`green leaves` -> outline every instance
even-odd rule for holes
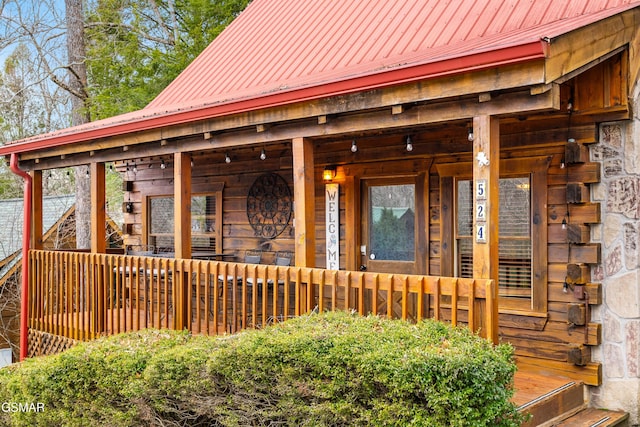
[[[89,5],[87,20],[87,60],[91,98],[91,114],[93,120],[109,117],[143,108],[171,82],[248,4],[250,0],[179,0],[175,1],[163,0],[152,2],[145,0],[97,0]]]
[[[511,401],[514,368],[512,347],[503,345],[494,346],[466,330],[427,320],[416,325],[400,321],[338,313],[326,313],[298,318],[261,330],[220,337],[194,337],[181,332],[149,331],[118,336],[78,346],[61,355],[29,361],[0,373],[0,398],[4,401],[32,401],[45,403],[46,412],[37,414],[10,414],[15,425],[57,424],[62,425],[81,425],[76,421],[80,416],[82,425],[106,425],[117,426],[158,424],[161,420],[164,425],[203,425],[368,426],[519,426],[521,419]]]

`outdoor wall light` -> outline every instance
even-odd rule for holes
[[[324,181],[331,181],[335,178],[336,174],[336,167],[334,166],[326,166],[323,172],[323,177]]]
[[[353,139],[351,147],[351,151],[352,153],[356,153],[358,151],[358,147],[356,141],[354,140]]]
[[[569,212],[568,209],[562,221],[562,229],[565,230],[566,230],[568,225]]]
[[[260,160],[265,160],[267,157],[266,153],[264,149],[262,149],[260,155]]]
[[[409,152],[413,151],[413,146],[412,141],[410,136],[407,136],[406,139],[406,151]]]

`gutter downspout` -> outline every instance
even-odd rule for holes
[[[28,351],[28,295],[29,297],[28,288],[29,282],[28,278],[29,268],[29,254],[31,235],[31,225],[32,215],[31,211],[32,201],[32,177],[27,173],[19,168],[18,163],[18,155],[15,153],[11,153],[10,164],[10,168],[13,173],[23,178],[24,182],[24,207],[23,216],[24,220],[23,231],[22,258],[21,304],[20,333],[20,361],[22,361],[27,357]]]

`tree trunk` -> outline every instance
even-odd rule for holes
[[[65,0],[67,32],[67,50],[69,65],[68,74],[69,78],[68,85],[71,90],[72,110],[72,125],[77,126],[90,121],[87,105],[87,73],[85,60],[86,54],[84,36],[84,22],[82,0]],[[76,247],[80,249],[90,248],[91,242],[91,202],[89,170],[88,166],[79,166],[75,168],[76,188],[76,209],[75,213],[76,223]]]

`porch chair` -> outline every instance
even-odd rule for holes
[[[262,250],[252,249],[254,250],[246,250],[242,261],[243,263],[252,264],[260,264],[262,257]],[[228,283],[232,283],[236,280],[238,284],[243,280],[239,275],[238,277],[231,275],[227,275],[226,279]],[[225,277],[224,275],[219,275],[218,279],[220,287],[220,292],[222,291],[222,287],[221,287]]]
[[[293,252],[289,251],[277,251],[274,260],[274,266],[280,266],[287,267],[291,265],[293,257]],[[267,286],[272,287],[274,283],[273,279],[267,279]],[[248,277],[247,283],[251,285],[253,284],[253,279]],[[263,282],[261,278],[256,279],[258,285],[262,285]],[[284,285],[284,281],[278,279],[278,285]]]
[[[292,266],[293,252],[289,251],[280,251],[276,253],[276,256],[274,264],[277,266]]]
[[[244,259],[243,261],[244,263],[253,264],[260,264],[262,257],[262,251],[257,249],[252,249],[254,250],[249,250],[245,251]]]
[[[152,256],[155,252],[155,247],[152,245],[146,245],[141,244],[137,245],[127,245],[125,251],[125,255],[140,256]]]

